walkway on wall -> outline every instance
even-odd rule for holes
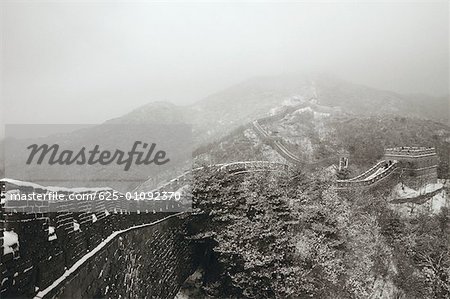
[[[40,248],[46,248],[46,253],[32,258],[18,255],[14,252],[9,254],[8,259],[10,269],[8,278],[2,280],[2,285],[10,280],[15,282],[16,272],[19,279],[25,280],[33,276],[27,266],[37,267],[38,259],[61,263],[59,272],[51,273],[42,284],[46,288],[37,294],[37,298],[42,298],[56,288],[73,273],[99,252],[102,248],[120,235],[131,230],[151,226],[183,213],[177,214],[155,221],[159,212],[175,212],[166,205],[147,211],[141,215],[135,215],[133,222],[125,216],[130,213],[131,207],[127,201],[109,202],[103,201],[91,206],[74,202],[66,205],[73,205],[78,214],[65,211],[51,218],[39,207],[30,207],[37,209],[33,211],[35,216],[23,216],[23,219],[10,219],[9,224],[26,231],[33,225],[35,229],[34,234],[29,234],[29,244],[33,244]],[[288,170],[288,164],[266,161],[240,161],[235,162],[216,164],[195,168],[185,172],[149,192],[153,194],[167,192],[175,192],[191,184],[195,174],[208,168],[233,175],[270,171],[271,172],[283,172]],[[399,172],[399,162],[394,160],[383,160],[361,174],[350,179],[336,181],[336,188],[345,190],[350,189],[373,186]],[[332,156],[315,162],[304,161],[288,150],[281,140],[270,135],[261,124],[262,119],[251,122],[255,132],[289,163],[304,167],[318,166],[326,162],[335,161],[336,157]],[[96,193],[100,191],[112,191],[104,188],[89,188],[75,189],[54,187],[61,193]],[[46,193],[54,189],[27,182],[25,187],[37,193]],[[439,189],[432,192],[406,199],[410,201],[421,201],[435,195],[443,189]],[[0,183],[7,183],[18,189],[23,182],[12,180],[5,180]],[[50,240],[50,228],[55,231],[60,241]],[[264,118],[265,122],[273,117],[278,118],[288,112],[285,111],[274,116]],[[143,191],[145,182],[132,191]],[[52,245],[63,241],[64,249]],[[24,207],[17,207],[18,211],[25,212]],[[81,226],[84,230],[75,230],[76,225]],[[291,111],[297,107],[290,107]],[[67,270],[62,274],[65,266]],[[45,264],[46,269],[51,267]],[[36,235],[40,240],[35,240]],[[121,194],[122,200],[125,195]]]
[[[316,167],[328,162],[328,163],[336,160],[336,157],[333,156],[326,158],[313,162],[303,160],[298,157],[286,148],[280,140],[277,140],[270,136],[268,132],[262,127],[258,120],[257,120],[252,123],[253,127],[258,135],[264,140],[269,141],[268,144],[280,155],[289,162],[295,165],[298,165],[304,167]]]
[[[288,165],[284,163],[280,163],[265,161],[238,161],[240,162],[235,162],[220,164],[213,164],[206,167],[217,167],[222,171],[227,171],[234,174],[239,174],[251,172],[272,171],[283,171],[287,170]],[[273,147],[275,151],[290,163],[296,165],[303,167],[316,167],[326,163],[328,163],[336,161],[336,157],[332,156],[313,162],[302,160],[286,148],[280,140],[272,140],[269,144]],[[164,190],[169,190],[171,191],[178,190],[189,183],[192,176],[196,171],[201,171],[205,167],[198,167],[183,173],[151,191],[152,192],[160,192]],[[270,116],[264,117],[252,122],[253,127],[258,135],[265,141],[273,139],[272,138],[269,133],[261,126],[260,122],[264,122],[269,120],[280,119],[288,113],[305,106],[305,102],[298,105],[287,107],[284,111]],[[144,182],[133,190],[133,192],[143,189]],[[314,99],[314,97],[307,100],[310,101]]]
[[[397,170],[399,165],[398,161],[388,161],[384,160],[379,162],[371,168],[365,172],[353,178],[345,180],[336,180],[336,189],[348,189],[365,187],[369,187],[377,184],[381,181],[389,177],[394,174]]]
[[[80,188],[46,187],[36,184],[8,179],[1,179],[2,194],[7,197],[21,190],[27,193],[44,194],[55,191],[66,197],[70,194],[75,194],[93,195],[92,200],[62,200],[62,202],[43,202],[10,200],[6,208],[1,204],[0,225],[0,240],[6,249],[0,253],[0,266],[3,272],[0,289],[0,297],[28,297],[35,294],[38,288],[44,290],[55,283],[61,276],[66,277],[69,273],[65,269],[76,269],[99,250],[106,243],[102,240],[109,240],[118,234],[143,225],[159,223],[160,219],[167,216],[166,212],[172,214],[178,209],[175,202],[167,203],[160,201],[155,201],[153,209],[145,210],[141,209],[138,201],[127,200],[120,193],[120,200],[104,200],[99,196],[102,191],[108,192],[112,189],[98,188]],[[130,217],[131,211],[135,211],[134,216]],[[7,236],[5,232],[13,232]]]
[[[176,191],[185,186],[191,184],[192,179],[195,173],[203,170],[206,168],[214,168],[218,171],[223,171],[227,172],[231,174],[238,174],[243,173],[254,172],[271,171],[269,172],[287,171],[289,165],[282,163],[266,161],[237,161],[239,162],[222,163],[199,167],[193,169],[185,172],[156,188],[150,191],[150,192],[154,194],[158,192],[169,191]],[[143,183],[136,188],[134,191],[141,190],[144,183]]]
[[[10,206],[8,211],[22,213],[6,214],[8,225],[6,229],[14,229],[18,235],[22,244],[33,244],[33,248],[46,248],[45,253],[33,255],[28,252],[33,249],[27,247],[26,252],[18,251],[20,245],[17,243],[15,247],[18,250],[2,257],[0,264],[4,266],[3,262],[8,262],[8,275],[2,281],[1,292],[18,292],[25,287],[34,289],[34,285],[26,282],[35,280],[35,284],[45,288],[37,296],[42,297],[55,288],[88,260],[96,255],[99,250],[118,235],[133,229],[149,226],[160,222],[162,212],[169,212],[173,213],[183,205],[182,201],[168,203],[156,200],[154,209],[139,205],[148,201],[141,201],[125,200],[124,195],[120,194],[121,200],[93,200],[88,202],[70,201],[61,206],[58,214],[47,212],[56,210],[48,205],[44,207],[19,203],[15,206]],[[268,171],[285,172],[288,168],[287,164],[264,161],[239,161],[196,168],[175,178],[152,191],[175,191],[191,183],[194,173],[209,167],[216,171],[238,175],[243,173]],[[68,195],[72,193],[95,194],[97,199],[99,192],[111,190],[106,188],[78,188],[46,187],[36,184],[8,179],[3,179],[0,183],[8,185],[6,194],[20,190],[44,194],[50,191]],[[131,210],[138,211],[133,217],[128,217]],[[38,260],[47,261],[48,266]],[[17,279],[21,282],[13,284]],[[1,237],[3,241],[3,226]],[[63,271],[65,267],[70,270]],[[31,228],[23,229],[31,225]],[[28,214],[23,212],[33,212]]]
[[[99,251],[121,235],[133,230],[155,225],[174,217],[177,217],[183,214],[185,212],[179,212],[181,213],[174,214],[150,223],[139,225],[133,226],[122,230],[116,231],[110,235],[93,249],[83,256],[72,266],[64,272],[65,273],[53,282],[53,283],[43,290],[39,291],[34,298],[39,299],[45,298],[49,294],[55,289],[57,288],[74,273],[86,263],[90,259],[94,257]]]

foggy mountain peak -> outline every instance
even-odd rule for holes
[[[381,90],[348,82],[327,74],[312,73],[308,74],[287,74],[275,76],[260,76],[252,78],[213,94],[190,105],[180,106],[171,103],[159,101],[150,103],[134,110],[112,122],[127,122],[138,123],[142,122],[183,123],[193,123],[195,131],[204,133],[203,127],[207,127],[211,136],[215,130],[223,131],[249,122],[255,119],[269,114],[275,109],[300,103],[316,103],[320,105],[339,108],[346,113],[358,115],[384,115],[389,114],[416,117],[435,120],[444,123],[448,123],[449,115],[448,98],[440,98],[424,95],[403,95],[393,92]]]

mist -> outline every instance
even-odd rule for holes
[[[168,3],[137,2],[133,4],[98,2],[94,4],[89,3],[23,2],[17,3],[5,1],[2,5],[1,25],[2,45],[1,65],[2,75],[2,123],[99,123],[153,101],[168,101],[181,105],[186,105],[213,93],[254,76],[317,72],[330,74],[352,82],[401,93],[422,93],[440,96],[448,94],[449,14],[448,2],[420,3],[332,3]]]

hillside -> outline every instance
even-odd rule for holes
[[[436,97],[425,95],[404,95],[389,91],[381,90],[351,83],[335,78],[331,78],[327,76],[321,76],[316,81],[317,96],[320,104],[327,106],[338,106],[348,113],[359,115],[383,115],[390,114],[434,120],[443,123],[450,124],[450,101],[449,97]]]
[[[345,155],[349,157],[350,169],[356,174],[365,169],[381,158],[384,152],[384,148],[400,146],[431,146],[436,147],[440,160],[439,175],[447,178],[450,153],[450,127],[434,121],[411,117],[404,117],[388,115],[374,116],[366,116],[344,115],[340,113],[329,113],[319,112],[310,107],[298,109],[278,120],[264,123],[263,127],[282,143],[295,155],[306,162],[310,163],[325,160],[324,167],[337,163],[340,156]],[[268,160],[283,161],[282,157],[276,153],[273,149],[257,136],[252,126],[248,125],[236,130],[221,140],[200,148],[196,151],[198,163],[218,163],[230,161],[251,160]]]
[[[424,215],[410,219],[403,219],[389,208],[384,197],[376,194],[368,194],[355,198],[338,195],[327,181],[313,174],[296,170],[286,173],[249,173],[245,176],[233,176],[210,169],[198,173],[193,188],[194,206],[201,218],[198,224],[200,231],[191,237],[207,245],[209,251],[196,273],[186,283],[184,289],[193,295],[186,298],[400,298],[406,299],[439,298],[448,298],[450,282],[448,275],[450,267],[449,243],[450,221],[448,209],[444,209],[437,215]]]
[[[279,76],[257,77],[220,91],[190,105],[184,106],[178,106],[170,103],[156,102],[148,104],[109,122],[116,123],[192,123],[195,143],[199,145],[213,141],[225,136],[232,130],[246,124],[255,119],[268,115],[281,106],[290,105],[294,102],[298,103],[313,100],[320,105],[339,108],[346,114],[371,116],[390,115],[395,115],[435,120],[446,124],[449,119],[449,103],[448,98],[436,98],[424,95],[420,96],[402,95],[390,92],[353,84],[333,77],[322,75],[283,75]]]
[[[187,124],[192,125],[192,134],[195,156],[206,152],[197,161],[208,163],[256,159],[276,161],[282,159],[260,140],[248,126],[253,120],[277,113],[280,109],[302,105],[300,109],[289,114],[283,119],[267,124],[267,129],[279,135],[288,148],[307,161],[314,162],[325,157],[339,156],[343,152],[349,152],[351,160],[358,167],[369,164],[379,156],[382,148],[386,146],[415,144],[430,145],[446,142],[448,127],[439,123],[448,121],[448,101],[426,96],[408,96],[352,84],[329,76],[313,75],[284,75],[280,76],[254,78],[211,95],[206,98],[187,106],[179,106],[164,102],[153,102],[90,129],[64,135],[64,141],[73,144],[81,144],[107,138],[112,145],[117,134],[104,126],[114,124]],[[156,183],[174,176],[180,170],[172,169],[159,174]],[[117,173],[105,173],[105,177],[110,178],[117,177]],[[83,172],[79,171],[73,175],[84,180]],[[377,141],[373,146],[369,146],[373,140]],[[442,156],[447,156],[444,149]],[[24,176],[15,179],[26,179]]]

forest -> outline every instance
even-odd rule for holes
[[[402,218],[388,207],[385,192],[359,192],[343,196],[335,192],[329,178],[305,173],[295,168],[288,173],[256,173],[242,176],[216,171],[212,168],[199,174],[192,189],[195,209],[202,219],[193,238],[208,243],[208,258],[204,259],[195,282],[196,292],[202,296],[214,298],[369,298],[378,294],[388,295],[392,298],[446,298],[450,296],[450,213],[446,208],[436,215],[421,215],[415,218]]]

